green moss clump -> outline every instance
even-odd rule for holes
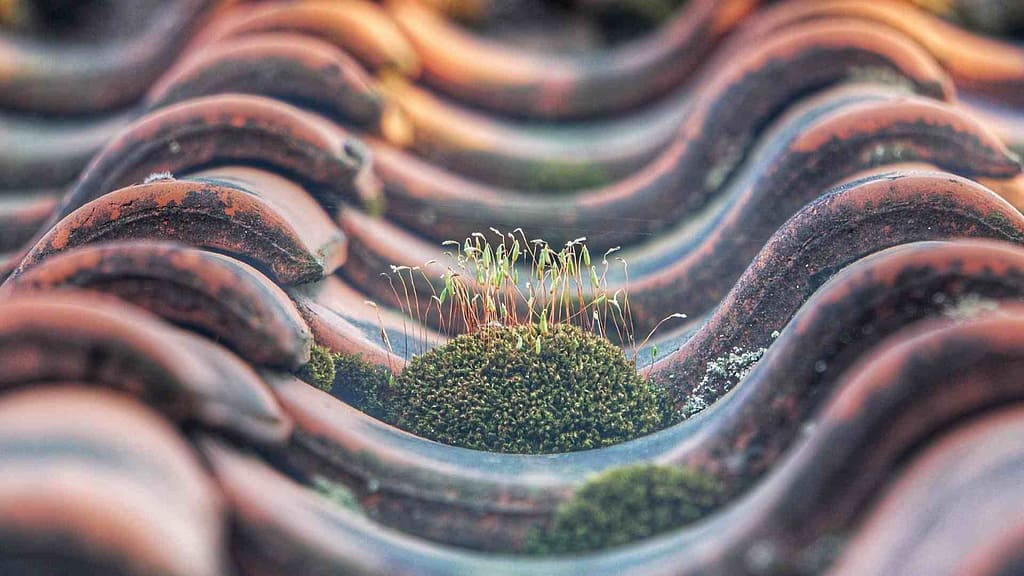
[[[313,490],[328,500],[348,510],[362,514],[364,511],[358,499],[352,491],[345,485],[331,480],[322,476],[314,476],[311,483]]]
[[[313,346],[311,353],[309,362],[298,370],[297,376],[306,382],[326,392],[331,392],[335,379],[335,355],[329,350],[320,346]]]
[[[601,337],[570,325],[553,325],[545,334],[537,324],[506,327],[487,327],[472,334],[459,336],[446,344],[412,360],[397,378],[385,367],[374,365],[355,355],[334,353],[318,346],[313,349],[309,363],[298,372],[304,380],[375,417],[424,437],[456,446],[500,452],[547,453],[599,448],[654,432],[669,423],[672,412],[667,391],[643,380],[621,349]]]
[[[383,399],[393,381],[393,374],[385,367],[371,364],[358,355],[333,352],[325,347],[314,346],[311,351],[310,360],[297,371],[298,378],[350,404],[375,417],[382,418],[385,413]]]
[[[549,528],[534,530],[526,542],[526,551],[536,554],[578,553],[622,545],[659,534],[686,525],[704,517],[724,502],[724,492],[719,481],[708,474],[683,468],[653,465],[639,465],[612,470],[587,483],[567,502],[558,508]]]
[[[385,367],[369,363],[360,356],[351,354],[334,354],[335,378],[334,383],[334,395],[349,404],[378,419],[386,419],[387,409],[386,396],[394,380],[393,374]]]
[[[418,435],[452,445],[489,451],[519,453],[551,453],[598,448],[629,440],[658,430],[667,423],[669,412],[666,392],[641,378],[622,350],[600,336],[570,325],[558,324],[544,332],[536,325],[486,327],[474,333],[458,336],[446,344],[412,360],[394,383],[386,401],[389,419],[393,424]]]

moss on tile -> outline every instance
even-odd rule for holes
[[[724,502],[724,491],[719,481],[709,474],[684,468],[658,465],[637,465],[610,471],[588,482],[567,502],[558,508],[550,525],[545,529],[534,530],[529,536],[526,545],[527,552],[535,554],[560,554],[585,552],[623,545],[687,525],[704,517]]]
[[[535,324],[504,327],[486,327],[474,333],[458,336],[446,344],[412,360],[386,395],[388,417],[394,424],[420,436],[453,445],[489,451],[520,453],[553,453],[604,447],[654,432],[666,425],[669,405],[665,392],[642,379],[621,349],[604,338],[571,325],[552,325],[546,333]]]
[[[311,481],[311,486],[313,490],[321,496],[337,505],[349,510],[363,515],[364,511],[358,499],[352,490],[347,486],[343,484],[318,475],[313,477]]]
[[[331,393],[335,380],[335,356],[329,349],[319,346],[314,346],[311,350],[310,359],[304,366],[300,368],[297,374],[304,381],[326,392]]]
[[[347,403],[376,418],[387,419],[386,398],[394,380],[394,376],[388,368],[368,362],[358,355],[338,353],[333,356],[335,373],[333,394]]]
[[[574,165],[566,163],[551,162],[539,164],[530,172],[529,188],[534,189],[563,190],[575,190],[605,185],[611,181],[606,171],[598,165]]]

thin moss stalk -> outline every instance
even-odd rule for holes
[[[445,240],[447,267],[432,259],[421,266],[391,266],[391,274],[384,274],[395,302],[404,316],[417,321],[405,329],[405,339],[420,337],[423,350],[429,347],[423,325],[432,324],[442,335],[451,336],[475,332],[486,326],[537,325],[543,333],[552,325],[571,324],[617,342],[634,351],[644,347],[655,330],[668,320],[685,318],[686,314],[676,313],[665,318],[644,338],[635,334],[628,290],[609,287],[608,274],[613,263],[621,264],[625,286],[629,283],[628,264],[616,255],[617,247],[592,256],[583,237],[568,242],[561,248],[553,247],[541,239],[530,239],[521,228],[506,234],[492,227],[490,236],[477,231],[462,241]],[[382,340],[390,352],[390,338],[381,325]],[[439,266],[444,270],[439,276],[432,276]]]
[[[723,504],[724,490],[716,478],[706,473],[684,468],[654,465],[639,465],[614,470],[597,477],[586,484],[567,502],[559,507],[550,525],[545,529],[535,529],[526,540],[526,551],[535,554],[560,554],[585,552],[623,545],[657,535],[700,520]]]
[[[582,237],[557,250],[541,239],[529,239],[520,228],[508,234],[491,228],[492,236],[476,232],[461,242],[447,241],[449,264],[432,282],[429,269],[438,263],[432,260],[419,267],[393,266],[391,275],[384,274],[401,311],[410,321],[404,338],[419,338],[427,349],[425,323],[429,321],[452,340],[411,360],[400,375],[387,381],[371,376],[346,386],[354,403],[397,426],[422,437],[460,447],[508,453],[556,453],[604,447],[643,436],[666,426],[674,415],[665,388],[647,382],[638,372],[635,351],[645,346],[651,335],[637,343],[627,290],[611,290],[608,285],[609,257],[622,264],[625,284],[629,279],[626,261],[614,256],[617,247],[593,258]],[[634,351],[631,359],[608,338],[621,342]],[[390,338],[381,324],[382,340],[390,353]],[[359,366],[345,367],[358,374],[364,372]],[[686,317],[676,313],[662,321]]]

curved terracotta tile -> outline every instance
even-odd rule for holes
[[[22,248],[36,234],[43,222],[47,220],[56,208],[59,201],[59,193],[51,190],[32,190],[9,193],[0,193],[0,252],[15,251]]]
[[[559,119],[606,114],[642,104],[684,80],[710,46],[733,27],[757,2],[753,0],[694,0],[688,3],[662,28],[634,42],[618,48],[576,56],[559,56],[546,53],[529,53],[508,45],[492,42],[460,30],[432,10],[416,2],[397,0],[388,4],[389,12],[414,45],[423,67],[425,81],[467,102],[512,115]]]
[[[269,203],[298,229],[310,245],[318,247],[318,255],[329,264],[327,268],[332,272],[345,262],[347,251],[347,242],[339,227],[330,214],[326,213],[305,187],[292,180],[261,168],[241,165],[226,165],[187,174],[189,178],[229,185],[246,191]]]
[[[375,169],[387,188],[389,214],[407,226],[435,238],[453,238],[482,221],[499,228],[532,227],[531,234],[557,244],[599,229],[605,233],[589,240],[607,247],[636,241],[706,206],[735,175],[770,122],[778,118],[796,99],[841,84],[864,68],[898,69],[913,77],[918,91],[938,98],[951,95],[942,72],[919,47],[883,28],[854,22],[809,25],[767,42],[703,85],[675,140],[659,156],[633,175],[605,186],[539,198],[536,194],[473,182],[383,146],[375,146]],[[992,157],[980,166],[1003,165],[998,171],[1011,174],[1014,169],[1003,156],[1003,145],[987,134],[970,140],[984,140]],[[961,114],[955,122],[962,130],[984,132],[979,123]],[[631,226],[623,226],[611,218],[630,219]],[[820,75],[803,74],[808,67],[820,70]],[[928,133],[927,125],[916,132]],[[823,59],[821,65],[809,62]]]
[[[845,188],[829,189],[793,199],[795,204],[810,202],[787,221],[781,211],[790,208],[786,198],[772,197],[771,193],[793,194],[805,183],[791,181],[794,187],[761,188],[759,192],[769,192],[758,201],[728,215],[720,227],[709,233],[693,250],[683,254],[670,252],[651,262],[651,273],[640,272],[640,258],[629,282],[631,306],[639,333],[647,333],[660,319],[680,310],[693,316],[711,309],[732,287],[744,283],[743,272],[752,264],[763,271],[777,265],[776,273],[790,268],[793,262],[814,251],[810,244],[831,255],[830,269],[881,248],[911,241],[965,237],[979,237],[1021,242],[1024,223],[1018,211],[988,189],[963,178],[939,172],[876,172],[874,176],[848,184]],[[804,261],[807,268],[799,274],[805,278],[808,271],[822,272],[817,266]],[[761,216],[753,216],[754,204],[761,210]],[[820,217],[821,229],[812,223]],[[792,291],[801,284],[788,285]]]
[[[0,571],[11,574],[142,574],[190,576],[225,574],[227,570],[224,506],[218,490],[188,446],[162,418],[127,397],[107,391],[58,386],[11,394],[0,399],[0,458],[5,472],[0,480]]]
[[[881,252],[846,268],[804,302],[812,289],[778,291],[778,285],[819,285],[844,263],[805,265],[809,254],[828,251],[820,245],[808,245],[808,255],[797,259],[792,272],[806,275],[800,280],[776,273],[771,266],[754,270],[764,291],[753,295],[778,302],[751,309],[740,296],[750,285],[738,287],[704,326],[683,343],[681,350],[655,364],[653,376],[682,394],[698,384],[708,362],[740,347],[747,350],[770,347],[758,367],[729,396],[698,417],[646,437],[605,449],[540,457],[483,453],[429,442],[394,429],[348,407],[332,403],[300,385],[275,387],[285,408],[296,419],[296,444],[323,461],[307,460],[300,464],[325,474],[335,469],[379,486],[372,503],[380,520],[435,539],[483,548],[515,547],[529,528],[550,512],[588,473],[642,461],[685,462],[720,472],[734,490],[740,490],[767,472],[799,434],[800,428],[845,368],[894,330],[925,317],[940,316],[966,295],[1000,299],[1024,299],[1024,250],[1011,244],[960,242],[914,244]],[[794,294],[792,305],[783,305],[783,295]],[[771,331],[782,330],[782,334],[772,346]],[[733,325],[720,321],[724,317],[737,319]]]
[[[795,516],[810,510],[823,510],[816,522],[778,522],[781,530],[793,529],[792,537],[818,539],[843,532],[834,525],[834,518],[853,517],[864,511],[864,505],[877,495],[879,480],[888,477],[927,440],[970,417],[1020,400],[1022,311],[1019,305],[977,319],[960,322],[935,322],[898,333],[880,346],[874,357],[865,358],[849,370],[806,443],[791,456],[788,473],[778,474],[757,490],[769,491],[793,479],[787,494],[778,500],[777,513],[787,509]],[[799,565],[802,555],[794,549],[769,568],[785,571]],[[778,536],[769,536],[766,544],[786,548]],[[796,469],[800,466],[815,466],[814,474],[800,474]],[[850,447],[840,455],[834,448],[839,446]]]
[[[296,34],[275,33],[248,36],[208,45],[175,64],[149,91],[145,99],[146,108],[153,109],[195,98],[224,93],[238,93],[272,97],[300,107],[308,107],[335,119],[373,126],[380,120],[381,103],[370,76],[350,56],[328,43]]]
[[[250,263],[282,284],[303,283],[321,278],[341,265],[345,258],[345,237],[301,190],[279,177],[269,182],[255,170],[232,182],[230,171],[224,174],[213,172],[186,179],[162,179],[121,189],[102,196],[73,211],[45,233],[22,260],[17,275],[56,253],[94,242],[127,239],[174,240],[194,246],[225,252]]]
[[[413,149],[433,162],[459,173],[491,183],[513,188],[547,190],[580,188],[623,177],[668,145],[678,123],[684,118],[689,98],[686,86],[623,119],[599,119],[586,124],[553,127],[537,123],[515,123],[476,112],[403,82],[391,81],[384,84],[400,112],[392,130],[385,123],[385,136],[392,144]],[[727,37],[688,83],[697,88],[707,82],[718,69],[728,66],[765,40],[769,31],[777,33],[785,14],[792,14],[792,24],[833,16],[847,18],[855,17],[894,27],[921,43],[923,36],[899,17],[910,13],[910,20],[933,20],[905,4],[856,0],[831,0],[827,2],[791,2],[756,12],[742,23],[737,33]],[[923,43],[941,63],[944,59],[942,52],[955,45],[936,32]],[[1021,141],[1018,131],[1007,133],[1005,122],[990,126],[1012,147]]]
[[[68,289],[85,290],[110,294],[147,310],[167,320],[210,336],[252,363],[293,370],[307,362],[313,337],[301,316],[285,293],[256,270],[237,260],[218,254],[190,248],[171,242],[136,240],[88,245],[54,255],[23,273],[4,286],[9,294]]]
[[[205,50],[207,44],[256,34],[284,32],[299,34],[324,40],[351,54],[367,66],[376,69],[393,69],[404,74],[415,76],[419,73],[419,62],[415,50],[394,22],[380,6],[365,0],[305,0],[301,2],[270,1],[228,8],[217,14],[197,34],[188,51],[193,52]]]
[[[477,114],[394,80],[382,84],[400,115],[393,129],[385,117],[384,134],[389,141],[408,146],[438,165],[502,186],[503,195],[514,196],[518,187],[533,191],[588,187],[591,194],[601,192],[593,189],[627,176],[622,166],[634,167],[662,150],[662,172],[677,168],[695,182],[673,180],[669,187],[682,188],[681,197],[694,187],[717,188],[703,182],[710,177],[722,184],[751,149],[760,130],[787,105],[831,84],[899,84],[931,97],[952,99],[952,91],[944,74],[920,48],[903,38],[874,25],[863,37],[864,25],[837,23],[818,29],[813,24],[795,32],[786,30],[730,59],[715,59],[694,83],[693,94],[688,98],[673,96],[648,113],[640,123],[611,120],[581,129],[585,139],[573,141],[573,128],[550,127],[538,137],[535,125],[527,130]],[[556,155],[545,162],[545,150],[581,153],[592,151],[596,138],[598,151],[611,157],[585,155],[567,164]],[[678,148],[684,139],[704,157],[687,159],[685,153],[668,154],[674,135]],[[635,133],[624,136],[600,131],[624,128]],[[666,166],[670,157],[681,163],[692,162],[685,167]],[[808,68],[821,70],[821,76],[814,77],[801,73]],[[564,177],[583,185],[562,186],[558,179]],[[523,156],[533,157],[532,163],[523,164]],[[634,142],[629,150],[619,142]],[[820,57],[823,63],[809,62]]]
[[[828,558],[814,544],[849,529],[894,473],[927,441],[962,418],[1024,398],[1024,317],[1019,306],[1012,312],[959,325],[941,321],[898,333],[837,384],[837,393],[796,446],[767,478],[727,509],[696,524],[640,543],[594,553],[539,559],[476,553],[430,543],[383,529],[298,489],[292,482],[255,461],[205,444],[237,517],[236,555],[244,565],[257,567],[267,575],[300,568],[305,571],[339,571],[355,574],[409,573],[416,574],[480,573],[497,574],[619,574],[625,571],[648,574],[725,574],[806,573],[822,569]]]
[[[618,180],[639,169],[672,142],[690,107],[691,89],[683,85],[646,107],[621,115],[572,123],[516,120],[495,116],[462,105],[398,77],[381,77],[380,88],[388,100],[382,123],[382,138],[393,146],[409,149],[433,163],[482,182],[525,190],[552,191],[580,189]]]
[[[396,121],[401,128],[388,128],[396,122],[385,122],[384,131],[391,141],[402,143],[410,129],[414,135],[412,143],[419,152],[472,175],[483,175],[487,181],[502,182],[507,186],[521,186],[526,189],[576,187],[610,181],[624,176],[666,146],[685,114],[685,94],[673,96],[653,110],[640,113],[635,120],[613,122],[606,127],[594,126],[565,129],[524,129],[510,124],[496,124],[492,118],[474,116],[471,111],[440,105],[427,94],[401,87],[399,82],[388,82],[395,101],[392,108],[406,119]],[[927,71],[911,67],[889,78],[894,81],[903,73],[924,86],[943,81],[939,76],[927,81],[922,75]],[[295,93],[294,82],[270,85],[257,81],[259,90],[270,90],[276,93]],[[209,60],[222,61],[225,55],[216,53],[207,56],[205,52],[190,60],[197,65]],[[277,46],[274,51],[287,51],[293,57],[297,51],[311,58],[311,51]],[[322,102],[326,96],[323,90],[303,90]],[[234,49],[229,46],[228,50],[253,54],[260,51],[255,47]],[[911,58],[896,65],[920,65],[920,61]],[[224,83],[225,79],[221,76],[213,83]],[[612,137],[601,134],[610,131]],[[701,83],[709,83],[713,76]]]
[[[211,464],[233,514],[235,525],[232,536],[232,551],[242,573],[266,576],[322,572],[357,575],[382,574],[431,574],[428,564],[418,562],[421,556],[432,557],[435,553],[424,544],[393,533],[360,516],[326,503],[323,499],[252,456],[243,454],[220,442],[204,438],[200,443],[204,454]],[[404,558],[381,539],[381,535],[406,541],[417,552]],[[487,571],[474,573],[502,574],[501,572]]]
[[[51,225],[86,203],[108,192],[143,181],[151,175],[162,173],[178,174],[221,164],[256,164],[293,178],[308,189],[328,211],[336,210],[341,201],[378,202],[378,191],[371,175],[369,154],[357,140],[343,135],[331,124],[315,115],[267,98],[241,95],[221,95],[190,100],[155,111],[139,119],[105,146],[85,170],[51,221]]]
[[[155,405],[186,427],[215,428],[247,443],[276,448],[262,454],[296,480],[319,474],[353,484],[373,520],[354,518],[248,455],[198,434],[236,514],[231,555],[245,573],[343,573],[708,574],[818,573],[829,565],[838,543],[857,529],[864,554],[850,566],[879,573],[894,565],[930,573],[949,565],[980,573],[1009,573],[1024,564],[1017,552],[1024,531],[1013,522],[943,523],[943,537],[912,530],[886,538],[880,524],[858,526],[864,515],[892,518],[891,503],[921,497],[903,517],[928,518],[1014,506],[1012,493],[964,485],[962,507],[949,507],[908,474],[893,497],[886,487],[927,444],[966,418],[1024,400],[1024,307],[1004,303],[1024,300],[1024,250],[1007,243],[912,241],[977,237],[1024,243],[1023,217],[983,187],[946,173],[873,174],[875,167],[912,159],[977,178],[1008,199],[1024,196],[1019,166],[995,137],[1014,143],[1017,129],[1006,111],[981,119],[976,102],[962,109],[854,90],[805,102],[803,95],[840,81],[911,78],[918,91],[952,99],[941,69],[895,29],[919,40],[925,24],[887,21],[861,0],[827,0],[763,36],[736,36],[697,78],[701,91],[678,139],[647,169],[622,182],[557,198],[528,194],[548,151],[580,151],[576,143],[524,151],[523,144],[551,143],[546,135],[518,139],[527,126],[443,105],[425,90],[393,87],[381,128],[386,139],[510,188],[471,182],[379,144],[382,171],[396,200],[388,223],[341,204],[379,201],[366,159],[356,142],[328,120],[267,100],[234,95],[182,103],[140,120],[101,153],[53,218],[9,285],[107,282],[147,306],[219,336],[255,362],[291,368],[305,359],[309,325],[319,344],[399,369],[409,345],[388,353],[377,344],[379,328],[408,331],[408,320],[390,310],[367,308],[365,298],[392,304],[387,284],[377,275],[391,264],[418,264],[440,254],[431,241],[488,227],[522,228],[554,242],[591,234],[591,248],[628,242],[630,299],[641,330],[672,312],[712,313],[660,342],[672,352],[649,371],[684,400],[711,361],[737,347],[769,350],[742,382],[701,414],[667,430],[607,449],[546,457],[486,454],[432,443],[386,426],[287,374],[267,373],[265,382],[231,354],[131,308],[64,292],[0,300],[0,378],[9,386],[69,380],[124,388]],[[535,559],[469,552],[393,532],[389,526],[432,540],[486,550],[511,551],[594,471],[648,461],[693,466],[719,475],[731,498],[730,506],[692,527],[628,547],[570,558]],[[320,63],[345,59],[328,41],[335,24],[324,10],[318,23],[299,4],[225,8],[187,61],[152,93],[246,87],[216,72],[226,63],[245,64],[242,76],[280,69],[270,56],[291,58],[291,80],[274,84],[252,76],[252,88],[320,110],[360,108],[311,71]],[[492,103],[509,94],[544,114],[574,116],[556,100],[605,73],[583,68],[582,81],[517,92],[512,81],[557,78],[562,69],[517,78],[503,73],[532,59],[526,52],[507,52],[509,66],[494,61],[503,89],[473,84]],[[84,147],[73,140],[48,152],[29,139],[8,148],[16,166],[6,176],[40,182],[71,170]],[[676,109],[654,107],[625,139],[600,141],[595,151],[622,151],[622,140],[659,133]],[[176,239],[252,261],[286,285],[296,304],[260,274],[228,257],[165,243],[155,253],[146,240]],[[595,101],[598,109],[670,87],[638,81]],[[695,33],[715,40],[757,2],[730,0],[718,28]],[[610,61],[641,46],[653,54],[675,22],[629,47],[596,55]],[[41,219],[43,211],[0,204],[0,251],[5,251],[3,220]],[[455,94],[466,70],[426,54],[427,82],[453,70]],[[86,477],[132,493],[119,469],[92,467]],[[656,138],[609,160],[616,169],[663,147]],[[366,41],[355,23],[352,44],[385,62],[387,41]],[[334,216],[354,239],[342,278],[328,276],[345,257]],[[204,305],[173,309],[189,291],[170,287],[185,274]],[[414,45],[450,46],[471,36],[419,37],[412,23]],[[71,510],[105,503],[106,493],[77,492]],[[128,563],[154,558],[145,546],[118,546]],[[347,78],[368,103],[373,87],[357,72]],[[190,179],[135,183],[167,168]],[[854,21],[815,22],[828,4]],[[268,325],[256,325],[249,306],[273,308]],[[827,187],[866,171],[868,176],[816,198]],[[0,531],[0,541],[30,542],[17,531]],[[975,60],[984,74],[1005,54]],[[400,15],[421,10],[398,0],[391,7]],[[590,169],[604,158],[568,156]],[[635,72],[658,61],[641,59],[624,65]],[[686,92],[681,65],[673,98]],[[999,301],[1005,305],[995,316],[978,315]],[[128,244],[82,246],[108,237]],[[949,48],[924,43],[940,59]],[[61,437],[57,450],[80,445]],[[81,554],[101,549],[90,539]],[[991,85],[1013,85],[1005,74]]]
[[[895,247],[863,259],[836,274],[790,317],[786,312],[776,311],[774,321],[768,319],[772,312],[751,316],[751,330],[723,327],[716,335],[714,319],[707,322],[676,355],[703,367],[716,351],[715,337],[746,350],[768,347],[766,354],[734,392],[709,409],[700,433],[702,449],[678,445],[670,460],[706,464],[743,484],[767,470],[785,453],[787,443],[799,438],[801,422],[806,422],[818,405],[837,387],[836,381],[857,372],[857,363],[866,364],[874,351],[885,350],[884,339],[904,327],[928,318],[949,319],[970,316],[971,302],[1019,302],[1024,300],[1024,273],[1021,247],[1003,243],[959,240],[954,242],[922,242]],[[697,379],[689,373],[657,374],[687,391]],[[784,326],[776,341],[760,331],[765,323]],[[670,369],[675,363],[678,358],[666,361]]]
[[[989,238],[1021,244],[1024,240],[1024,219],[1017,211],[982,186],[952,175],[935,172],[900,172],[876,175],[841,186],[804,207],[771,236],[728,290],[714,306],[705,323],[678,354],[666,354],[653,370],[664,374],[702,374],[705,361],[725,354],[733,346],[756,349],[768,344],[772,331],[781,330],[788,318],[838,270],[860,258],[899,244],[928,240],[949,240],[968,237]],[[654,299],[655,291],[638,290],[630,296],[640,310]],[[666,276],[664,297],[671,300],[673,291],[686,286],[683,275],[670,282]],[[730,348],[717,348],[728,341]],[[737,336],[739,340],[722,336],[727,334]]]
[[[863,576],[893,574],[920,575],[962,574],[983,575],[1011,574],[1022,563],[1021,550],[1024,534],[1021,486],[1024,479],[1024,451],[1019,440],[1024,436],[1024,410],[1009,408],[960,426],[928,447],[923,455],[916,457],[891,486],[846,547],[836,566],[829,574]]]
[[[77,119],[39,117],[26,115],[0,114],[0,194],[9,194],[9,190],[65,187],[75,181],[81,171],[97,151],[109,140],[130,123],[136,112],[132,110],[102,117]]]
[[[886,156],[902,149],[907,157],[932,157],[938,164],[979,165],[976,160],[964,162],[974,138],[954,125],[969,119],[951,109],[935,108],[929,103],[883,102],[860,105],[830,114],[794,136],[791,142],[773,148],[778,155],[759,164],[724,198],[729,204],[707,217],[679,224],[678,233],[656,238],[651,244],[622,252],[630,267],[629,292],[637,334],[647,334],[659,320],[679,311],[694,317],[707,311],[728,291],[767,240],[790,215],[828,190],[834,182],[858,172],[860,167],[891,162]],[[418,265],[433,258],[444,263],[443,251],[390,227],[351,211],[342,214],[341,223],[351,241],[350,259],[341,273],[374,300],[397,306],[388,286],[377,277],[391,264]],[[1018,213],[987,190],[959,178],[931,175],[918,182],[930,181],[945,197],[961,195],[966,203],[981,202],[939,225],[951,224],[967,214],[981,224],[992,210],[1006,216],[1008,222],[1020,222]],[[945,129],[929,122],[927,131],[936,137],[914,134],[922,125],[916,120],[939,111],[946,117]],[[581,235],[618,226],[618,231],[630,228],[611,217],[599,228],[568,230]],[[627,286],[622,270],[614,269],[608,277],[611,291]],[[884,124],[892,149],[878,141],[880,127],[871,122]],[[900,230],[894,219],[892,236],[916,232]],[[943,210],[938,196],[927,210]],[[475,220],[477,231],[491,224],[488,220]],[[910,138],[921,139],[919,145],[910,145]],[[588,246],[602,246],[588,237]],[[884,182],[875,185],[880,190],[889,185]]]
[[[0,77],[0,107],[35,113],[72,114],[101,112],[129,104],[142,95],[148,86],[171,60],[201,16],[212,3],[208,0],[139,1],[120,0],[109,3],[109,23],[104,30],[95,30],[92,42],[61,42],[28,36],[11,34],[0,38],[0,61],[5,62]]]
[[[974,97],[965,97],[961,103],[973,115],[983,122],[1012,150],[1020,156],[1024,152],[1024,114],[1019,107],[991,103]]]
[[[1016,105],[1024,104],[1021,88],[1024,84],[1024,49],[1010,42],[969,32],[907,3],[869,0],[795,0],[764,9],[749,18],[737,29],[737,37],[743,39],[741,43],[754,44],[787,27],[812,20],[851,18],[870,20],[898,30],[928,50],[951,75],[958,86],[965,90]]]
[[[313,334],[318,345],[323,346],[334,352],[357,356],[372,364],[390,366],[401,366],[404,362],[404,358],[389,351],[376,335],[367,334],[366,323],[361,326],[357,325],[335,310],[312,298],[298,297],[296,299],[299,309]]]
[[[128,391],[151,403],[171,418],[218,429],[260,444],[275,443],[288,437],[291,424],[263,382],[249,366],[212,342],[164,324],[156,317],[116,299],[84,294],[52,293],[5,298],[0,304],[0,385],[8,388],[55,381],[79,381]]]

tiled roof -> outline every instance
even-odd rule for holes
[[[35,0],[0,1],[0,432],[0,574],[668,574],[1005,575],[1024,571],[1024,184],[1015,150],[1024,151],[1024,47],[1010,35],[1024,16],[996,1],[804,0],[470,1],[370,0],[111,0],[54,5]],[[496,228],[562,245],[583,236],[594,255],[616,250],[629,265],[607,271],[608,292],[627,293],[636,334],[660,328],[638,351],[644,375],[692,401],[696,413],[656,433],[604,448],[554,454],[492,453],[443,444],[394,427],[350,400],[340,385],[328,393],[304,381],[321,347],[393,370],[452,335],[413,308],[432,304],[428,275],[401,287],[381,275],[446,259],[443,242]],[[590,480],[603,472],[642,462],[699,470],[719,480],[726,503],[694,523],[623,546],[570,555],[527,555],[524,543]],[[755,364],[728,388],[707,389],[702,376],[739,351],[757,351]],[[356,509],[324,495],[323,487],[355,495]]]

